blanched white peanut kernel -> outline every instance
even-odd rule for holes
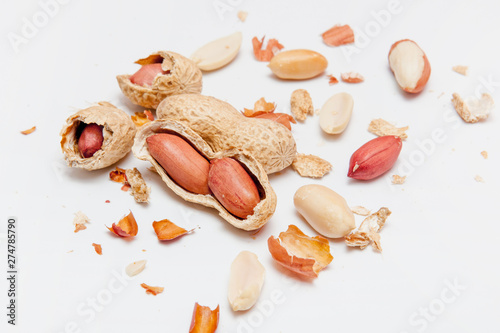
[[[261,292],[265,277],[265,270],[263,265],[259,262],[258,258],[254,253],[247,251],[241,251],[234,260],[231,266],[228,293],[228,300],[231,306],[234,311],[242,311],[250,309],[256,302]]]
[[[338,238],[343,237],[350,233],[355,227],[355,220],[353,214],[344,198],[332,190],[322,185],[311,184],[303,186],[296,191],[294,198],[294,204],[297,210],[314,229],[320,234],[326,237],[333,238]]]
[[[395,76],[396,80],[401,87],[406,90],[411,90],[415,89],[420,79],[421,79],[425,64],[424,57],[424,52],[412,41],[402,41],[394,48],[389,56],[389,62]]]
[[[145,268],[147,261],[145,260],[139,260],[141,261],[137,261],[130,264],[125,268],[125,271],[128,276],[132,277],[142,272]]]
[[[328,134],[338,134],[343,132],[349,123],[353,109],[354,101],[351,95],[347,93],[338,93],[329,98],[321,108],[319,122],[321,129]]]
[[[230,63],[237,55],[241,46],[242,40],[242,36],[241,32],[237,32],[227,36],[226,36],[208,43],[197,50],[191,57],[191,58],[202,71],[210,71],[218,69]]]

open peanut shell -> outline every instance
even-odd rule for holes
[[[233,149],[214,152],[210,147],[198,134],[188,127],[179,122],[168,120],[156,120],[143,126],[136,135],[132,150],[135,156],[139,159],[149,161],[170,189],[185,200],[191,202],[199,204],[216,209],[221,217],[232,225],[240,229],[247,230],[253,230],[261,228],[272,216],[276,208],[276,196],[274,191],[271,186],[265,171],[255,158],[238,149]],[[220,158],[229,157],[238,161],[246,170],[253,179],[258,189],[261,200],[254,208],[254,213],[245,219],[238,218],[227,211],[221,203],[212,195],[195,194],[186,190],[173,181],[161,166],[150,154],[147,145],[146,139],[150,136],[159,133],[166,133],[180,136],[194,148],[203,156],[209,160]]]
[[[107,102],[100,102],[95,105],[79,111],[68,118],[60,133],[61,137],[61,148],[70,167],[76,167],[88,170],[95,170],[107,167],[115,163],[124,157],[131,149],[136,131],[136,127],[128,114]],[[84,158],[81,153],[78,147],[79,134],[82,124],[91,124],[93,123],[103,126],[103,142],[101,148],[92,157]]]
[[[161,63],[161,68],[168,73],[156,76],[151,86],[143,86],[132,83],[130,80],[131,75],[126,74],[117,76],[117,80],[121,90],[128,99],[133,103],[143,107],[156,109],[159,103],[168,96],[179,94],[197,94],[202,92],[202,72],[193,61],[177,53],[168,51],[159,51],[145,58],[135,62],[142,66],[150,64]]]

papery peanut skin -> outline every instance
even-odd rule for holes
[[[78,148],[81,154],[84,158],[88,158],[93,156],[102,146],[103,142],[103,127],[97,124],[93,123],[91,124],[87,124],[82,131],[78,140]]]
[[[402,140],[397,136],[383,136],[374,139],[366,143],[353,153],[350,160],[348,173],[348,177],[360,180],[368,180],[373,179],[383,174],[392,168],[396,161],[402,148]]]
[[[281,124],[288,128],[290,130],[291,130],[291,126],[289,118],[290,116],[286,114],[280,113],[266,113],[259,115],[255,116],[255,118],[267,119],[272,120]]]
[[[140,69],[129,78],[132,83],[142,86],[151,86],[153,83],[155,77],[159,74],[166,74],[167,72],[162,70],[161,63],[155,63],[153,64],[143,65]]]
[[[235,160],[231,158],[223,158],[221,159],[215,159],[210,162],[210,168],[208,181],[208,185],[210,189],[219,202],[232,214],[236,216],[244,219],[253,214],[255,206],[260,202],[260,196],[256,184],[244,168]]]
[[[207,159],[197,152],[190,144],[180,137],[176,135],[162,133],[150,136],[146,139],[149,151],[151,155],[163,168],[170,177],[180,186],[186,190],[198,194],[210,194],[210,190],[208,187],[208,176],[210,165]]]

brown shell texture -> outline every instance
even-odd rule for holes
[[[117,80],[121,90],[128,99],[133,103],[146,108],[156,109],[160,102],[168,96],[179,94],[199,94],[202,90],[202,72],[193,61],[177,53],[168,51],[159,51],[146,58],[138,60],[136,63],[143,65],[162,62],[162,70],[171,72],[169,74],[159,75],[155,78],[151,87],[137,85],[132,83],[129,78],[131,75],[126,74],[117,76]]]
[[[61,148],[70,167],[76,167],[88,170],[95,170],[107,167],[115,163],[124,157],[131,149],[136,132],[136,128],[129,115],[108,102],[99,102],[98,104],[79,111],[68,118],[60,133],[61,137]],[[78,148],[77,133],[78,126],[83,122],[88,124],[93,123],[103,126],[103,134],[104,140],[101,149],[96,152],[92,157],[87,158],[83,158]]]
[[[268,175],[287,168],[294,160],[296,155],[296,144],[291,132],[284,126],[276,122],[266,119],[244,117],[241,113],[228,103],[209,96],[189,94],[170,96],[157,107],[157,118],[179,121],[198,133],[214,151],[218,151],[238,148],[253,156],[262,166]]]
[[[216,209],[221,217],[232,225],[240,229],[247,230],[253,230],[261,228],[272,216],[276,208],[276,195],[271,186],[265,171],[255,158],[242,151],[237,149],[233,149],[215,152],[211,148],[196,132],[179,122],[168,120],[157,120],[142,126],[136,136],[132,150],[135,156],[139,159],[149,161],[168,187],[185,200],[191,202]],[[262,198],[255,208],[253,215],[249,216],[245,219],[241,219],[229,213],[219,202],[214,196],[197,194],[189,192],[178,185],[173,181],[159,164],[150,154],[147,147],[146,138],[157,133],[171,133],[176,134],[182,137],[199,151],[203,155],[210,160],[218,158],[230,157],[242,163],[258,182],[258,187]]]

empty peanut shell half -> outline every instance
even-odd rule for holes
[[[145,124],[137,133],[132,150],[135,156],[139,159],[149,161],[170,189],[185,200],[191,202],[216,209],[221,217],[235,227],[245,230],[254,230],[263,226],[272,216],[276,208],[276,196],[271,186],[266,173],[263,168],[254,157],[238,149],[224,150],[215,153],[206,142],[195,132],[188,127],[178,122],[170,120],[158,120]],[[195,186],[191,191],[179,184],[187,179],[181,175],[186,171],[181,168],[185,164],[173,165],[169,174],[152,155],[148,146],[148,138],[158,134],[169,134],[178,137],[183,140],[205,159],[211,161],[227,158],[235,160],[246,172],[255,184],[260,199],[253,209],[253,214],[242,218],[230,213],[228,209],[224,206],[225,202],[220,202],[211,192],[205,194]],[[233,181],[231,176],[223,183],[231,185]],[[200,168],[193,167],[192,173],[200,173]],[[187,151],[189,147],[184,147],[180,144],[181,149],[177,152]],[[216,194],[220,192],[211,187],[210,189]],[[182,184],[187,187],[188,182]],[[191,168],[187,164],[185,168]],[[176,162],[168,162],[174,164]]]
[[[97,105],[81,110],[69,117],[66,122],[60,133],[62,138],[60,144],[66,160],[69,166],[81,168],[88,170],[95,170],[107,167],[115,163],[124,157],[131,149],[136,132],[136,128],[130,117],[126,113],[107,102],[99,102]]]
[[[179,94],[197,94],[201,92],[202,88],[202,73],[196,64],[189,59],[179,54],[168,51],[160,51],[135,62],[142,66],[134,75],[118,75],[117,80],[120,87],[125,96],[129,98],[131,102],[146,108],[156,108],[160,102],[168,96]]]

